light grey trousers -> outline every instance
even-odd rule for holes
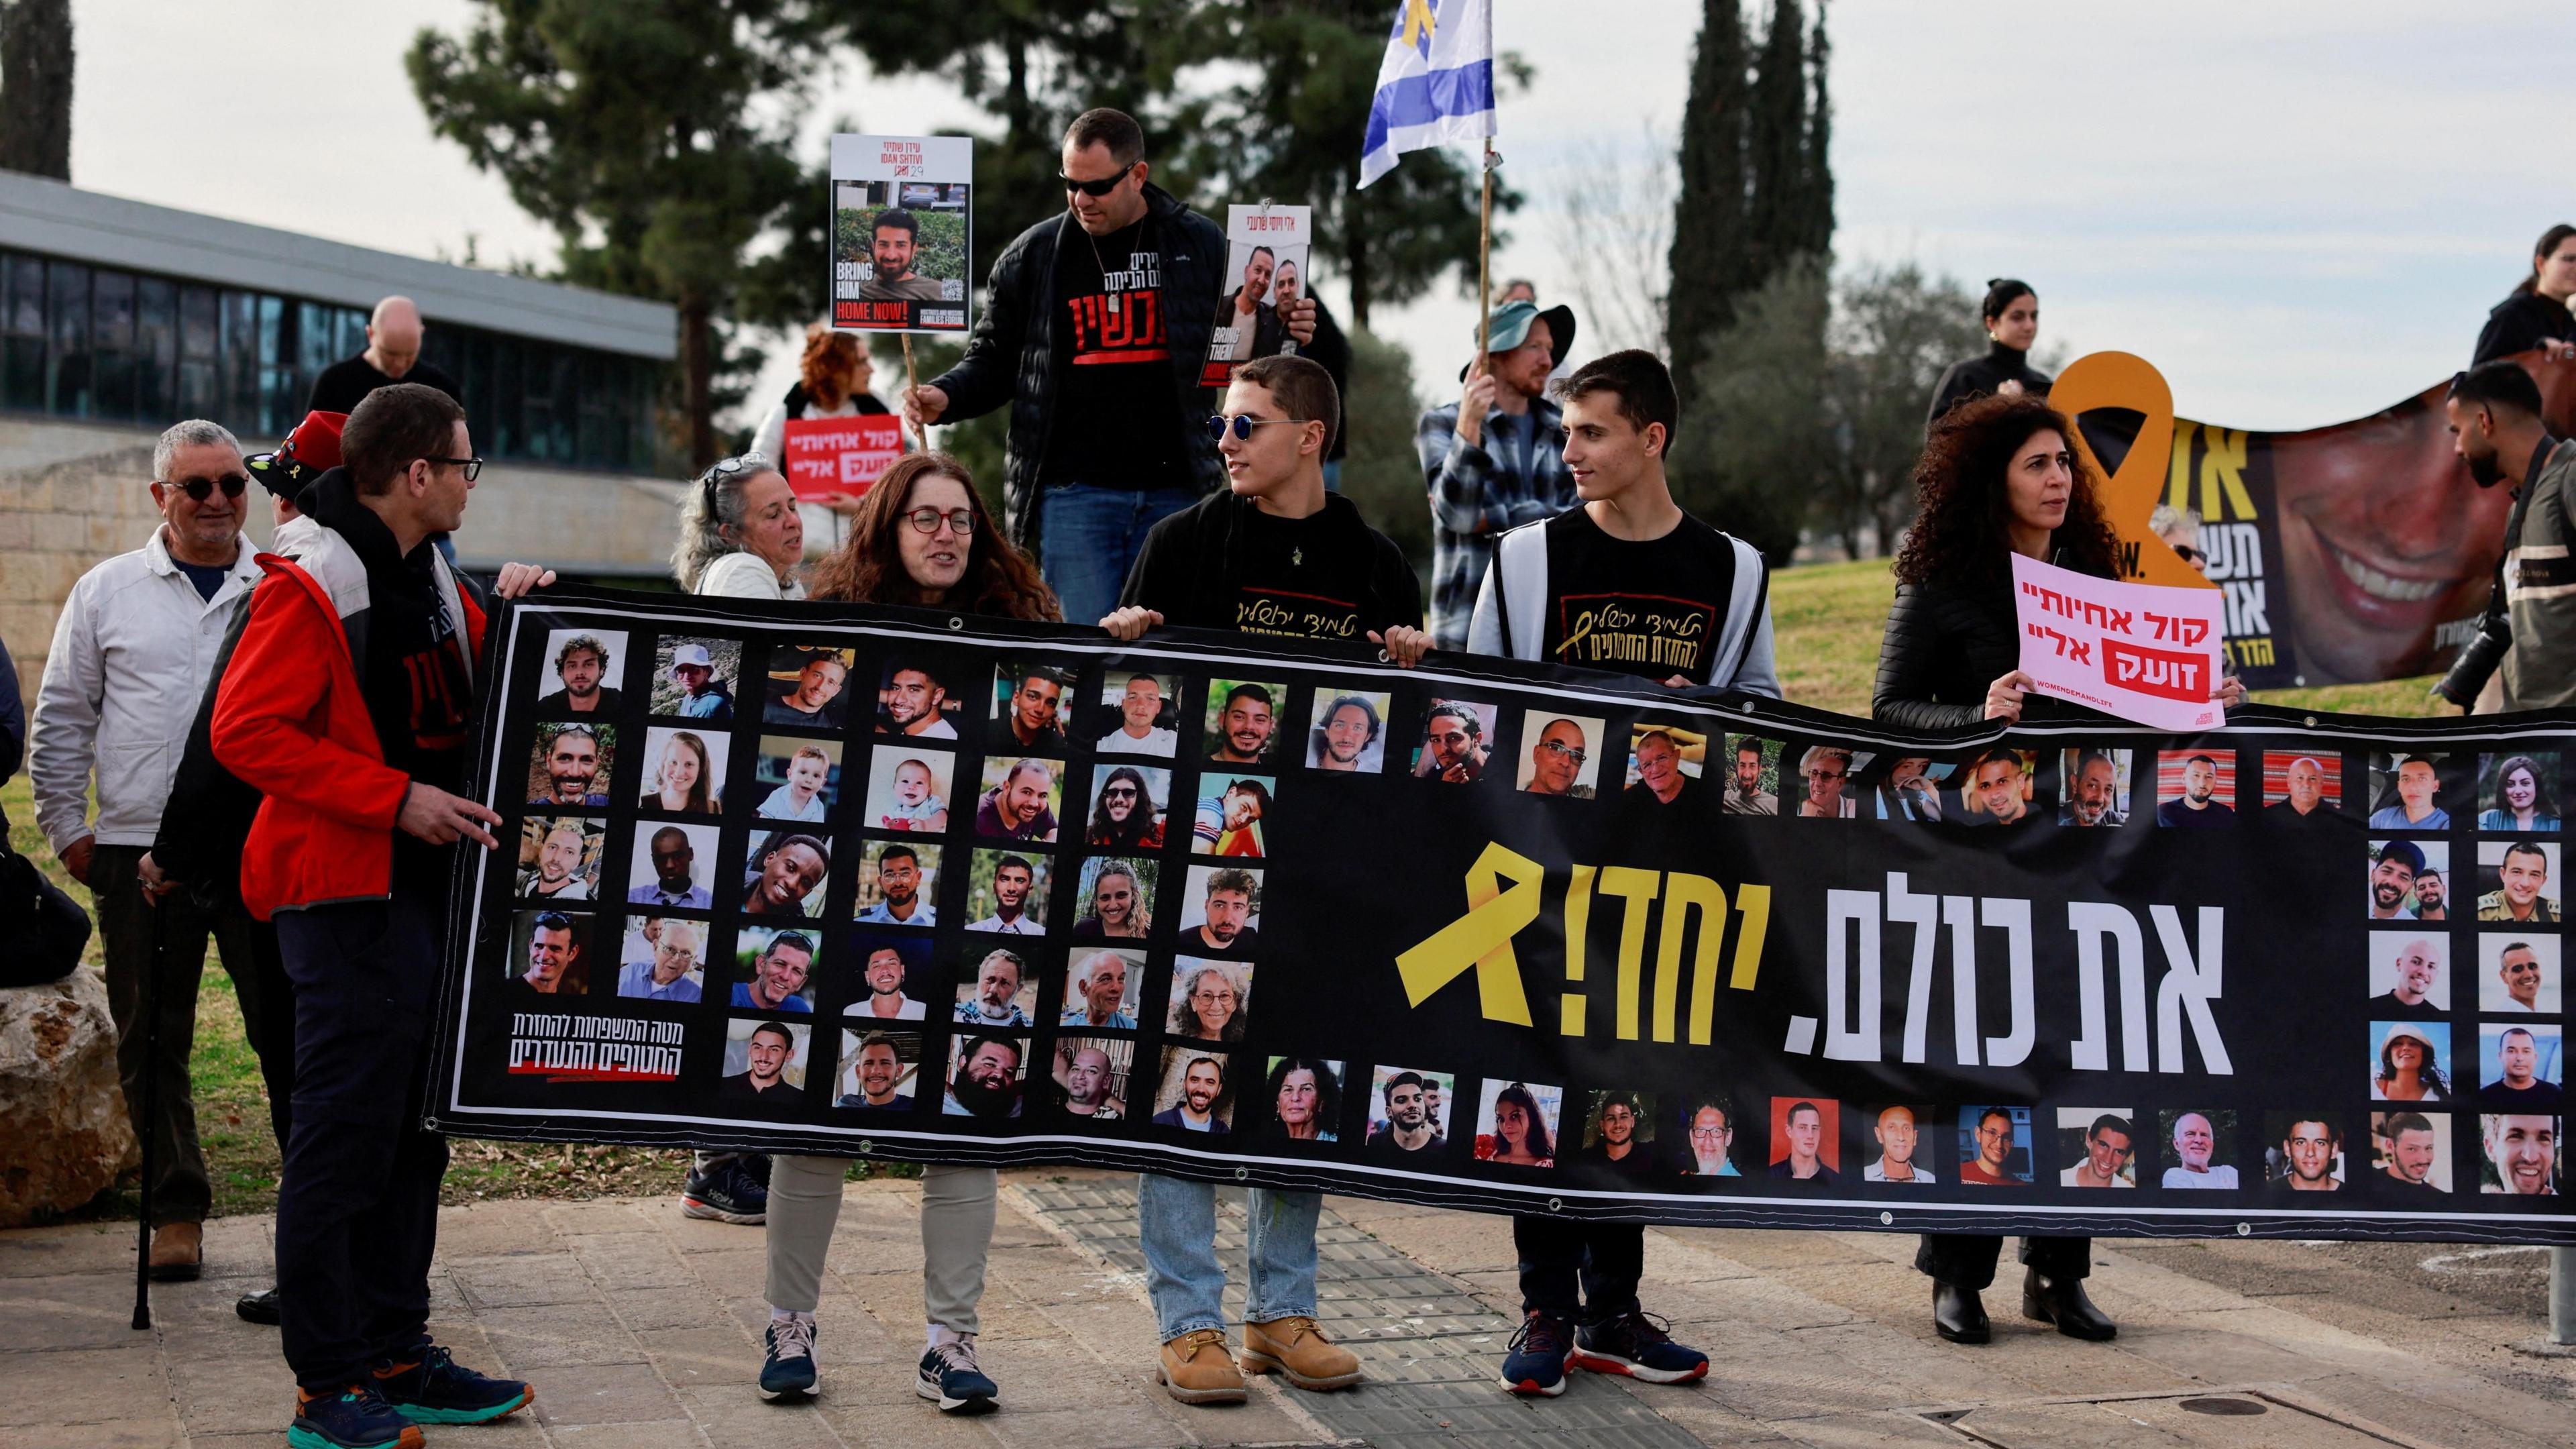
[[[969,1166],[924,1165],[921,1178],[921,1230],[924,1255],[924,1298],[926,1323],[964,1334],[978,1333],[978,1311],[996,1213],[997,1179],[994,1169]],[[817,1307],[828,1248],[841,1206],[847,1159],[780,1155],[773,1157],[766,1226],[767,1270],[766,1298],[772,1308],[811,1313]]]

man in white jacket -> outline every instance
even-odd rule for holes
[[[184,892],[151,895],[137,868],[154,841],[177,763],[238,602],[261,577],[243,523],[252,498],[242,452],[232,433],[212,422],[191,419],[169,428],[155,446],[152,494],[163,518],[143,547],[99,563],[75,584],[59,619],[42,674],[30,748],[30,772],[39,824],[68,871],[91,889],[103,944],[111,1005],[120,1035],[120,1074],[136,1132],[156,1131],[152,1270],[157,1279],[195,1278],[202,1263],[202,1221],[211,1206],[210,1186],[196,1131],[188,1069],[200,969],[210,934],[243,996],[256,993],[247,914],[236,898],[218,910],[205,909]],[[166,951],[151,989],[159,1024],[157,1059],[147,1063],[139,1015],[154,956],[153,911],[168,911]],[[140,1120],[146,1070],[159,1074],[157,1121]],[[98,814],[87,819],[87,798],[94,779]]]

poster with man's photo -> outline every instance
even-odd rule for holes
[[[1209,349],[1201,378],[1202,386],[1225,387],[1239,367],[1257,358],[1297,352],[1297,345],[1286,329],[1290,306],[1307,296],[1306,275],[1311,232],[1311,206],[1229,205],[1227,228],[1228,251]]]
[[[832,239],[831,325],[845,331],[964,333],[972,321],[971,244],[972,142],[966,137],[909,137],[838,134],[831,141]]]

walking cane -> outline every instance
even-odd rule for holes
[[[152,1328],[149,1289],[149,1260],[153,1229],[152,1216],[156,1130],[159,1090],[157,996],[166,947],[166,909],[146,892],[145,900],[152,913],[152,949],[140,997],[146,1061],[141,1114],[141,1181],[135,1281],[135,1300],[131,1327],[144,1332]]]

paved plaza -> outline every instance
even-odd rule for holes
[[[532,1379],[537,1408],[499,1426],[432,1430],[433,1444],[489,1449],[547,1445],[658,1449],[814,1449],[901,1445],[1066,1449],[1191,1445],[1584,1446],[1800,1445],[2088,1449],[2092,1446],[2505,1446],[2576,1445],[2576,1359],[2549,1352],[2529,1285],[2538,1254],[2465,1254],[2425,1245],[2099,1243],[2093,1295],[2123,1326],[2116,1344],[2082,1345],[2014,1316],[2013,1268],[1990,1297],[1998,1341],[1972,1350],[1935,1339],[1910,1236],[1667,1230],[1649,1233],[1645,1301],[1715,1362],[1704,1384],[1672,1389],[1577,1373],[1559,1401],[1517,1401],[1492,1382],[1517,1306],[1509,1234],[1503,1220],[1334,1198],[1322,1220],[1322,1321],[1360,1355],[1371,1381],[1345,1394],[1307,1395],[1262,1378],[1244,1407],[1190,1409],[1171,1402],[1150,1378],[1156,1349],[1134,1229],[1131,1177],[1036,1170],[1007,1174],[984,1312],[983,1359],[1005,1391],[1003,1412],[972,1421],[942,1418],[911,1389],[921,1343],[917,1190],[907,1181],[851,1185],[820,1310],[823,1396],[808,1405],[768,1405],[753,1392],[764,1320],[760,1231],[684,1219],[670,1200],[493,1203],[443,1212],[434,1327],[467,1363]],[[0,1233],[0,1449],[276,1445],[292,1393],[272,1331],[238,1322],[230,1302],[267,1271],[269,1218],[240,1216],[209,1223],[205,1281],[158,1287],[153,1331],[131,1329],[131,1228],[85,1226]],[[1240,1263],[1241,1213],[1227,1212],[1224,1251]]]

